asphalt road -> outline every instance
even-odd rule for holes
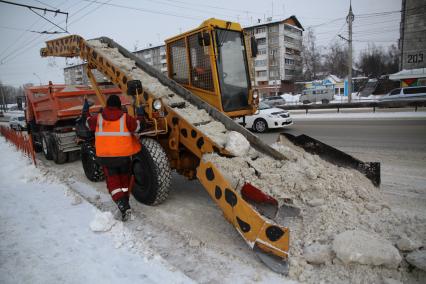
[[[291,126],[284,130],[308,135],[350,154],[364,161],[376,161],[381,162],[381,171],[382,183],[381,188],[386,193],[401,197],[402,196],[412,199],[409,206],[422,205],[419,203],[426,203],[426,119],[410,119],[380,120],[363,119],[361,120],[331,121],[332,120],[297,121]],[[281,129],[258,135],[267,143],[270,144],[277,140],[278,136],[283,130]]]

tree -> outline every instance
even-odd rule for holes
[[[312,28],[308,28],[303,38],[302,45],[302,56],[303,72],[303,76],[305,80],[313,80],[317,79],[317,73],[319,70],[321,63],[321,57],[320,50],[316,44],[316,37]]]
[[[394,73],[398,71],[399,61],[399,52],[396,46],[392,44],[386,51],[382,46],[378,47],[373,44],[369,44],[368,48],[361,52],[358,63],[356,65],[365,75],[373,77],[378,77],[382,75]]]
[[[5,104],[12,104],[17,102],[17,98],[18,96],[22,96],[24,95],[24,91],[22,87],[18,87],[18,88],[11,86],[7,85],[3,85],[0,81],[0,102],[1,108],[2,110],[6,110],[6,105],[2,105]]]
[[[348,57],[348,47],[344,46],[338,42],[334,42],[328,47],[326,52],[324,55],[324,69],[328,71],[329,73],[337,76],[343,79],[348,73],[348,63],[347,65]]]

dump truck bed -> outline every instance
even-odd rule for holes
[[[77,118],[81,113],[82,108],[85,96],[86,97],[95,104],[90,109],[94,112],[99,111],[101,106],[94,90],[87,86],[82,85],[76,86],[54,84],[30,87],[25,89],[26,98],[29,106],[28,115],[29,120],[35,119],[36,123],[42,125],[56,125],[59,121],[73,119]],[[107,95],[112,94],[121,94],[121,89],[115,88],[104,89],[103,93]]]

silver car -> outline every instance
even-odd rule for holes
[[[272,107],[275,106],[281,105],[285,105],[286,104],[286,100],[280,96],[271,96],[267,97],[264,97],[262,101]]]
[[[10,128],[20,131],[25,130],[27,127],[26,123],[25,118],[24,116],[13,116],[15,117],[11,117],[9,123]]]
[[[398,88],[393,90],[379,99],[379,101],[384,101],[405,100],[426,100],[426,86],[421,86],[417,87],[408,87]]]

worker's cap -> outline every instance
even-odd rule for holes
[[[119,97],[120,96],[118,96],[114,94],[113,94],[109,96],[106,103],[107,107],[114,107],[121,108],[121,101]]]

